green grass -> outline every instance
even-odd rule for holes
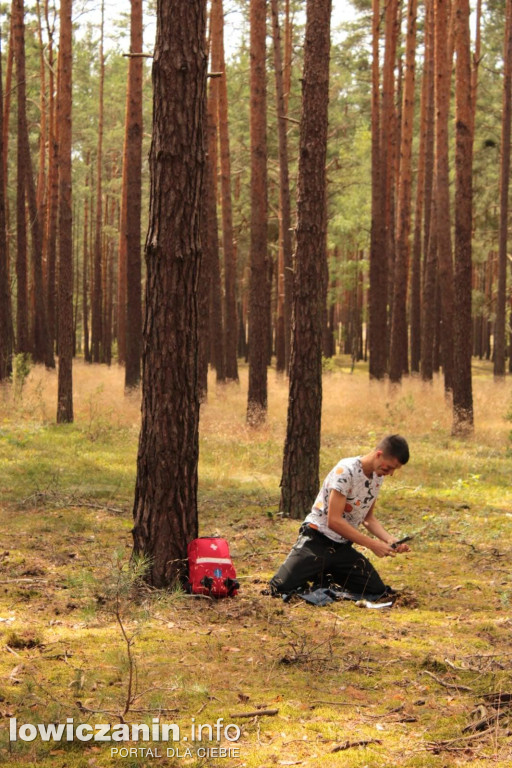
[[[228,539],[243,589],[233,601],[194,599],[179,591],[151,593],[130,576],[132,508],[139,412],[137,398],[123,399],[121,371],[93,366],[75,368],[76,424],[59,428],[52,423],[54,375],[33,370],[20,399],[3,390],[0,400],[0,469],[2,480],[0,566],[0,712],[0,761],[16,766],[179,766],[220,765],[226,768],[288,765],[362,767],[447,768],[453,766],[510,766],[512,758],[511,720],[506,706],[485,732],[464,732],[487,693],[512,693],[510,633],[512,592],[510,569],[512,530],[510,385],[494,386],[487,365],[479,364],[475,384],[476,432],[467,442],[450,437],[450,413],[439,382],[428,388],[412,380],[397,391],[369,382],[363,364],[353,372],[342,358],[324,378],[321,472],[326,472],[340,457],[368,449],[382,433],[399,430],[411,441],[411,463],[386,483],[379,501],[379,518],[396,534],[416,533],[412,553],[377,563],[385,580],[403,592],[392,611],[368,611],[345,602],[318,609],[299,602],[285,604],[264,594],[267,582],[294,542],[299,522],[278,515],[279,485],[286,412],[286,383],[270,372],[269,415],[267,426],[253,431],[245,425],[246,370],[240,386],[210,387],[209,402],[201,411],[200,482],[200,533],[220,533]],[[125,721],[143,724],[156,715],[190,733],[190,723],[236,722],[241,728],[240,757],[219,759],[162,756],[111,757],[110,746],[156,747],[152,744],[8,742],[7,725],[12,715],[21,723],[80,722],[118,722],[126,701],[129,677],[128,648],[116,616],[116,604],[136,667],[132,705]],[[235,715],[261,708],[278,710],[277,715],[238,719]]]

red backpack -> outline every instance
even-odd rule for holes
[[[225,539],[218,537],[200,537],[190,542],[188,546],[188,566],[189,572],[188,591],[194,594],[203,594],[218,598],[236,595],[240,585],[236,579],[236,573],[230,556],[228,543]]]

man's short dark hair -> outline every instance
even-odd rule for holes
[[[385,436],[377,445],[377,449],[382,451],[385,456],[390,456],[397,459],[401,465],[406,465],[409,459],[409,449],[407,441],[401,436],[397,434]]]

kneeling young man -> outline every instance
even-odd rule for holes
[[[399,435],[389,435],[379,442],[376,448],[366,455],[341,459],[327,476],[311,510],[301,527],[298,539],[287,558],[270,582],[273,594],[288,594],[312,582],[315,587],[334,585],[351,592],[376,598],[387,593],[388,589],[371,563],[352,544],[366,547],[379,557],[394,557],[398,552],[410,551],[406,543],[394,547],[390,546],[398,540],[388,533],[374,514],[375,503],[384,478],[409,461],[409,449],[406,440]],[[358,530],[361,523],[375,539]]]

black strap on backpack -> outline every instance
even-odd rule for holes
[[[231,596],[236,589],[237,591],[240,587],[239,582],[236,580],[231,578],[227,578],[223,581],[228,591],[228,596]]]

